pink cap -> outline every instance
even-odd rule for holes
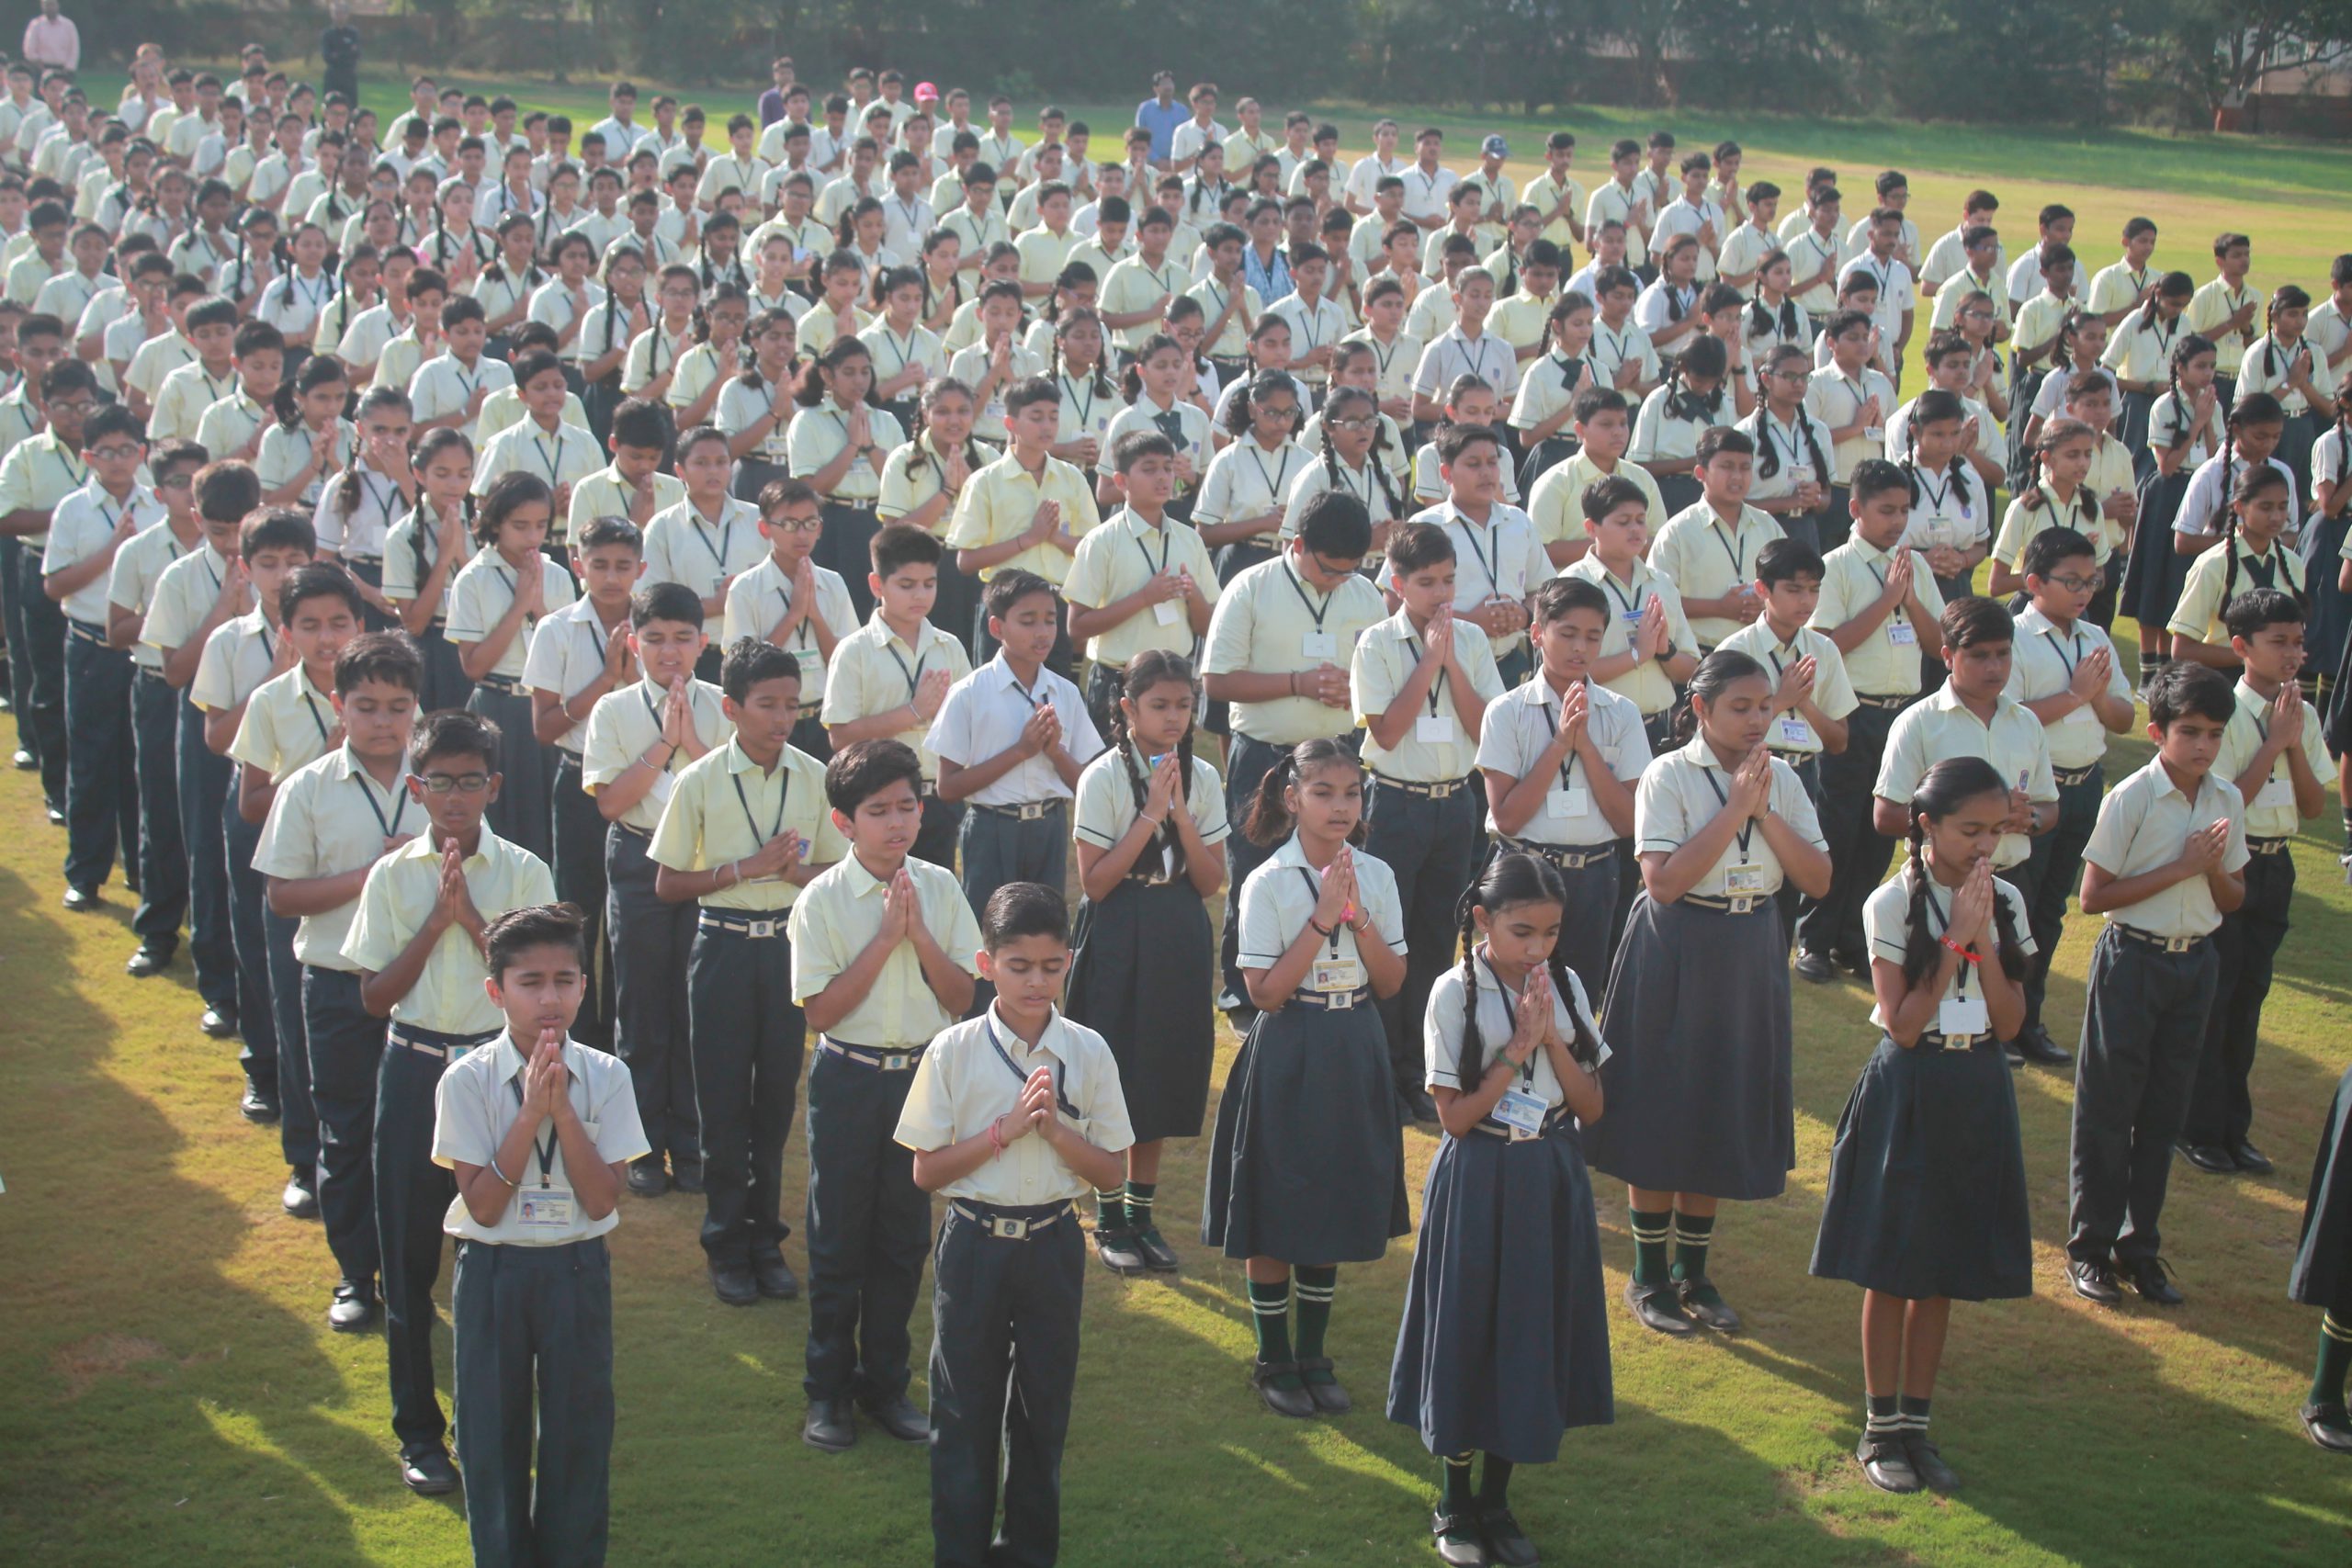
[[[934,84],[925,81],[916,85],[913,90],[913,97],[918,100],[928,98],[936,100],[939,96],[939,92]]]

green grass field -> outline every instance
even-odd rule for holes
[[[1860,987],[1797,987],[1798,1167],[1783,1199],[1726,1209],[1713,1269],[1750,1325],[1738,1339],[1670,1343],[1643,1333],[1612,1305],[1618,1424],[1570,1435],[1559,1464],[1521,1474],[1514,1502],[1548,1562],[1805,1563],[2341,1563],[2352,1557],[2352,1469],[2311,1447],[2297,1426],[2317,1316],[2284,1299],[2306,1170],[2329,1092],[2350,1059],[2352,902],[2336,867],[2339,830],[2325,821],[2295,846],[2302,884],[2256,1069],[2255,1140],[2279,1160],[2277,1178],[2218,1181],[2179,1166],[2165,1229],[2188,1305],[2100,1311],[2073,1297],[2063,1273],[2070,1078],[2034,1069],[2018,1075],[2038,1263],[2032,1300],[1960,1311],[1938,1399],[1938,1436],[1968,1487],[1951,1501],[1876,1494],[1851,1461],[1860,1407],[1856,1292],[1805,1276],[1830,1138],[1854,1074],[1874,1043]],[[237,1117],[235,1047],[201,1037],[185,963],[166,979],[128,981],[127,900],[84,919],[60,910],[62,834],[45,826],[30,778],[0,776],[0,996],[6,1009],[0,1198],[0,1535],[15,1562],[85,1564],[464,1562],[461,1507],[412,1498],[396,1481],[379,1341],[331,1336],[322,1319],[334,1272],[316,1226],[281,1214],[277,1138]],[[1433,1468],[1413,1433],[1379,1415],[1410,1247],[1343,1276],[1332,1346],[1360,1408],[1341,1420],[1290,1424],[1263,1412],[1245,1385],[1251,1348],[1240,1271],[1197,1247],[1200,1147],[1182,1145],[1163,1179],[1165,1221],[1188,1266],[1169,1282],[1089,1275],[1083,1360],[1065,1474],[1066,1562],[1148,1565],[1425,1562]],[[797,1442],[803,1306],[719,1307],[704,1283],[693,1199],[628,1202],[616,1241],[618,1431],[612,1487],[616,1562],[920,1562],[928,1551],[924,1457],[874,1438],[832,1459]],[[2258,278],[2323,275],[2337,207],[2302,195],[2339,187],[2352,159],[2301,145],[2121,136],[2081,142],[1987,131],[1787,122],[1747,127],[1753,168],[1794,174],[1815,160],[1910,167],[1930,233],[1964,187],[1989,181],[2016,211],[2063,194],[2102,232],[2137,210],[2168,225],[2163,258],[2199,269],[2204,236],[2225,224],[2256,234]],[[2053,987],[2053,1032],[2072,1040],[2092,922],[2073,921]],[[1598,1183],[1612,1303],[1631,1254],[1621,1190]],[[1570,120],[1591,145],[1638,119],[1583,114]],[[1415,1193],[1435,1143],[1415,1129],[1405,1135]],[[2117,775],[2146,759],[2135,742],[2111,753]],[[523,96],[577,108],[586,94]],[[2259,167],[2240,198],[2229,170]],[[1728,128],[1678,121],[1696,141]],[[2131,186],[2089,183],[2129,167]],[[1526,149],[1535,128],[1503,123]]]

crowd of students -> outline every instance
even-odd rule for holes
[[[1299,1419],[1351,1408],[1326,1341],[1340,1272],[1410,1234],[1402,1128],[1439,1129],[1385,1408],[1442,1462],[1435,1549],[1450,1563],[1536,1562],[1508,1501],[1510,1473],[1612,1412],[1593,1169],[1627,1186],[1631,1321],[1668,1337],[1740,1331],[1714,1245],[1723,1202],[1780,1195],[1794,1162],[1791,980],[1867,982],[1881,1038],[1839,1122],[1813,1272],[1862,1287],[1865,1475],[1894,1493],[1958,1485],[1928,1427],[1951,1305],[2032,1288],[2014,1069],[2074,1065],[2069,1282],[2092,1303],[2180,1305],[2159,1229],[2170,1162],[2259,1175],[2248,1078],[2296,882],[2291,841],[2342,783],[2352,497],[2352,254],[2334,263],[2327,297],[2247,290],[2248,238],[2220,235],[2212,280],[2154,271],[2149,219],[2093,274],[2059,205],[2009,260],[1988,191],[1925,244],[1901,175],[1744,181],[1740,148],[1618,141],[1589,196],[1564,131],[1523,187],[1498,136],[1458,175],[1435,129],[1347,161],[1334,128],[1159,81],[1116,139],[1047,108],[1024,141],[1010,103],[863,72],[820,95],[792,76],[708,143],[705,111],[618,84],[594,128],[417,82],[394,121],[248,60],[232,83],[144,51],[119,109],[91,105],[68,73],[12,68],[1,109],[1,583],[18,751],[64,831],[65,907],[96,909],[118,865],[136,897],[134,977],[192,963],[205,1033],[242,1043],[243,1114],[279,1130],[288,1213],[323,1222],[335,1331],[384,1330],[402,1479],[427,1495],[459,1485],[432,1369],[433,1291],[448,1234],[469,1529],[481,1562],[601,1562],[613,1417],[607,1252],[621,1198],[698,1197],[711,1290],[730,1306],[799,1296],[780,1194],[806,1064],[807,1442],[928,1441],[939,1562],[1053,1562],[1086,1253],[1129,1277],[1183,1267],[1155,1214],[1166,1141],[1211,1135],[1201,1244],[1244,1264],[1262,1403]],[[2352,1174],[2339,1175],[2340,1087],[2291,1288],[2326,1314],[2305,1429],[2352,1452]],[[2099,931],[2077,1052],[2044,1019],[2049,968],[2074,895]],[[912,1403],[909,1323],[929,1253],[935,1289],[928,1414]],[[2155,759],[2109,787],[2105,755],[2144,705]],[[1209,1122],[1217,1012],[1242,1039]],[[2137,617],[2139,690],[2107,627]],[[1928,385],[1900,391],[1915,336]]]

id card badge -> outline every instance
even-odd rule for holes
[[[1863,438],[1873,446],[1883,446],[1885,434],[1883,425],[1871,425],[1865,427],[1862,433]]]
[[[1756,896],[1765,892],[1766,867],[1751,863],[1732,865],[1726,868],[1724,874],[1724,893],[1733,896]]]
[[[1449,715],[1424,715],[1417,717],[1415,725],[1415,740],[1425,745],[1453,745],[1457,738],[1456,721]]]
[[[1310,977],[1310,987],[1317,992],[1332,993],[1354,991],[1363,986],[1361,963],[1353,958],[1331,959],[1324,958],[1314,961]]]
[[[1506,1091],[1498,1102],[1492,1113],[1495,1118],[1510,1129],[1512,1142],[1525,1141],[1540,1135],[1548,1107],[1542,1099],[1518,1089]]]
[[[1154,619],[1159,625],[1174,625],[1183,618],[1185,605],[1179,600],[1165,600],[1156,603],[1153,608]]]
[[[1814,468],[1810,463],[1791,464],[1787,471],[1792,490],[1801,490],[1815,479]]]
[[[1808,722],[1793,715],[1782,715],[1777,721],[1777,734],[1783,748],[1811,749],[1814,744],[1814,734]]]
[[[2265,782],[2249,805],[2256,807],[2293,809],[2295,804],[2291,780],[2273,777]]]
[[[1989,1010],[1982,995],[1955,995],[1945,997],[1938,1007],[1938,1032],[1947,1037],[1978,1035],[1989,1032]]]
[[[570,1228],[574,1223],[574,1201],[572,1193],[565,1189],[526,1186],[516,1192],[517,1224],[527,1230],[557,1230]]]
[[[1905,619],[1895,617],[1889,620],[1885,628],[1888,640],[1891,645],[1897,648],[1914,648],[1917,646],[1917,637],[1915,628]]]
[[[1589,792],[1584,785],[1557,789],[1546,795],[1546,816],[1554,819],[1574,819],[1589,816],[1591,808]]]
[[[1317,629],[1303,634],[1301,641],[1302,657],[1324,660],[1334,659],[1337,655],[1336,633],[1327,630]]]

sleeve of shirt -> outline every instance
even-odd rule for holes
[[[1523,728],[1516,705],[1497,704],[1489,706],[1482,724],[1474,762],[1482,771],[1518,779],[1523,775],[1528,766],[1521,739]]]
[[[390,856],[374,865],[364,881],[356,916],[342,948],[342,956],[369,973],[381,972],[399,953],[408,937],[395,931],[389,871],[392,862]]]
[[[978,698],[969,677],[952,685],[935,716],[923,744],[938,757],[966,768],[987,759],[978,754],[974,710]]]
[[[274,773],[278,759],[284,755],[284,747],[275,732],[275,720],[266,705],[254,703],[249,700],[228,751],[232,761]]]
[[[431,1154],[435,1164],[449,1169],[460,1162],[479,1168],[490,1166],[496,1155],[499,1141],[481,1084],[487,1080],[486,1073],[447,1071],[436,1083],[435,1124]]]
[[[892,1138],[898,1145],[918,1152],[928,1152],[946,1147],[956,1142],[953,1086],[948,1083],[950,1053],[934,1049],[926,1052],[917,1063]]]
[[[1283,931],[1279,898],[1273,885],[1274,877],[1287,873],[1279,869],[1261,875],[1254,873],[1244,882],[1239,901],[1240,932],[1238,942],[1238,964],[1244,968],[1270,968],[1279,960],[1295,934]]]
[[[2252,856],[2246,843],[2245,798],[2228,781],[2222,781],[2224,790],[2223,800],[2229,824],[2229,838],[2222,863],[2222,870],[2234,873],[2242,871]]]
[[[1424,1079],[1428,1086],[1462,1089],[1459,1075],[1463,1026],[1467,991],[1458,968],[1448,968],[1432,985],[1423,1021]],[[1500,1043],[1487,1043],[1490,1047]]]
[[[2046,729],[2037,722],[2032,725],[2033,756],[2029,767],[2029,776],[2026,790],[2029,799],[2036,803],[2055,804],[2060,797],[2054,778]]]
[[[617,727],[616,695],[608,693],[591,711],[583,741],[582,764],[582,785],[591,795],[626,772],[636,759],[625,753]]]
[[[1440,394],[1438,383],[1442,368],[1442,343],[1431,343],[1423,351],[1411,378],[1411,389],[1416,394],[1434,398]]]
[[[1876,888],[1864,901],[1862,918],[1870,955],[1899,965],[1905,962],[1908,937],[1908,914],[1910,896],[1905,883],[1899,877]]]
[[[252,869],[268,878],[300,879],[316,875],[317,836],[312,808],[313,792],[303,783],[291,782],[275,794],[254,852]]]
[[[1872,791],[1874,796],[1900,803],[1909,801],[1930,761],[1924,756],[1923,726],[1917,718],[1920,710],[1910,710],[1898,716],[1888,736]]]
[[[1682,846],[1691,831],[1679,791],[1673,786],[1668,768],[1646,769],[1636,790],[1635,853],[1640,854],[1659,852],[1670,853]]]
[[[2126,784],[2109,793],[2101,802],[2097,820],[2084,849],[2084,859],[2112,876],[2119,876],[2144,812],[2142,791],[2127,789],[2131,783],[2127,778]]]
[[[1123,1153],[1136,1142],[1117,1064],[1105,1043],[1090,1056],[1084,1103],[1077,1122],[1078,1131],[1086,1141],[1107,1153]]]
[[[209,712],[221,710],[232,705],[232,681],[226,642],[220,633],[232,623],[225,623],[206,639],[188,691],[190,701],[200,709]]]
[[[1053,700],[1065,731],[1064,750],[1082,765],[1105,750],[1105,742],[1094,725],[1082,694],[1070,682],[1061,680],[1056,689]]]
[[[1229,594],[1217,601],[1205,638],[1202,669],[1204,675],[1247,671],[1251,652],[1254,618],[1245,595]]]
[[[629,1070],[624,1066],[614,1071],[598,1076],[602,1094],[591,1106],[597,1126],[594,1142],[596,1151],[607,1165],[627,1164],[651,1151],[650,1142],[643,1129]]]
[[[1376,647],[1373,637],[1366,636],[1357,637],[1351,658],[1351,679],[1355,719],[1358,725],[1369,725],[1383,716],[1394,703],[1404,681],[1409,678],[1409,673],[1392,667],[1386,638]]]
[[[1772,795],[1770,806],[1804,840],[1817,850],[1826,851],[1827,845],[1820,828],[1816,808],[1790,764],[1776,759],[1772,764]]]
[[[850,955],[844,952],[840,922],[826,916],[820,908],[824,896],[813,899],[804,891],[793,905],[786,923],[792,948],[792,992],[795,1003],[805,1004],[808,998],[820,993],[847,966]]]
[[[659,865],[681,873],[701,869],[705,791],[699,780],[689,780],[681,775],[681,786],[671,790],[647,849],[648,856]]]
[[[1385,942],[1400,957],[1408,952],[1401,904],[1392,873],[1383,864],[1382,874],[1360,878],[1360,886],[1375,930]]]
[[[450,642],[479,642],[486,636],[492,621],[482,603],[482,592],[488,572],[461,570],[449,587],[445,634]]]

